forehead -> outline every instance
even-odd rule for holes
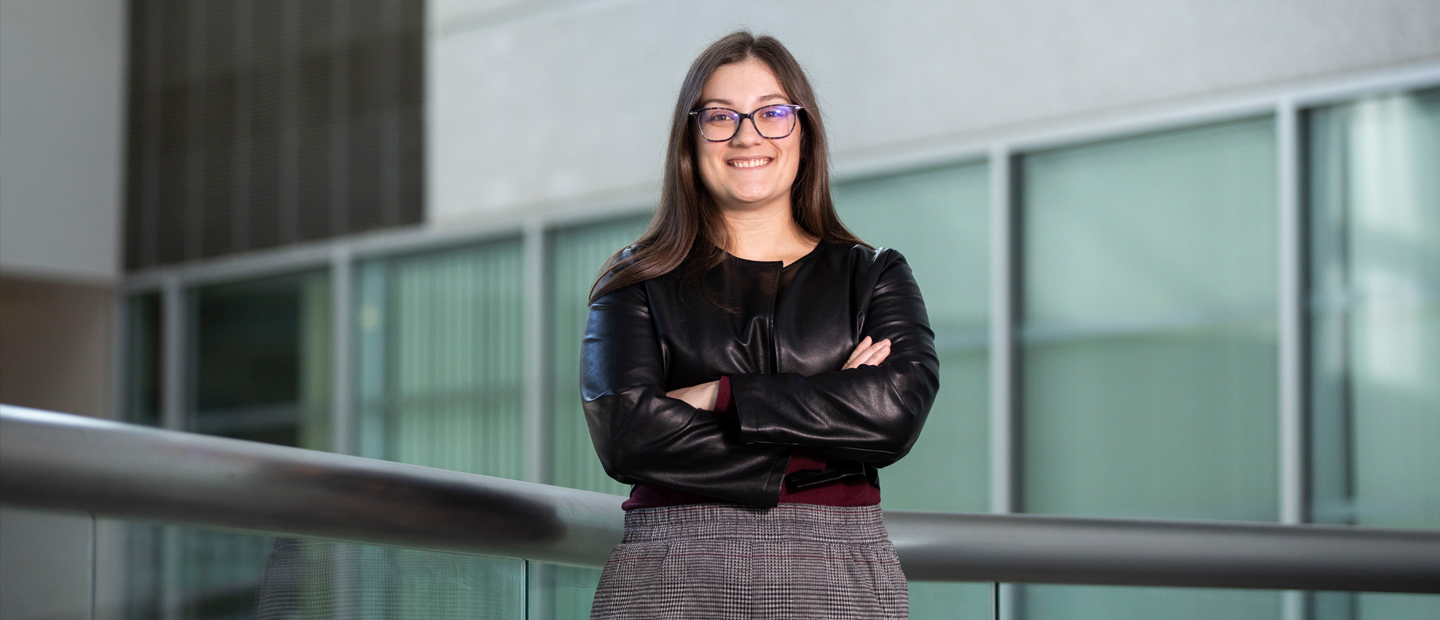
[[[737,105],[756,102],[761,98],[771,95],[779,95],[789,101],[788,96],[771,70],[766,64],[753,58],[741,62],[723,65],[715,70],[706,81],[701,93],[701,101],[714,99],[725,100]]]

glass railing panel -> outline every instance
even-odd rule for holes
[[[120,541],[96,541],[123,549],[121,561],[96,563],[96,581],[119,593],[105,609],[97,608],[97,617],[137,620],[213,619],[258,620],[342,618],[372,619],[389,618],[438,620],[451,618],[517,620],[525,618],[526,565],[522,560],[435,552],[252,533],[136,523],[119,523],[107,528]]]
[[[589,618],[590,610],[601,573],[600,569],[537,563],[533,562],[528,564],[528,620],[583,620]]]
[[[1239,589],[1007,584],[1003,589],[1015,592],[998,597],[1001,619],[1014,620],[1145,618],[1190,619],[1257,619],[1308,618],[1312,620],[1362,620],[1368,618],[1384,618],[1388,620],[1415,620],[1435,618],[1440,607],[1440,595],[1360,592],[1251,590]],[[950,617],[990,618],[988,612],[984,615],[958,615]]]
[[[1027,620],[1061,619],[1072,620],[1131,618],[1165,618],[1175,620],[1206,620],[1220,618],[1239,620],[1281,619],[1282,597],[1277,591],[1182,588],[1091,586],[1027,585],[1020,588],[1019,604],[1021,616]]]
[[[909,581],[908,585],[909,591],[909,617],[913,620],[945,620],[957,618],[974,619],[989,618],[991,613],[992,586],[987,583],[962,583]]]
[[[92,519],[84,513],[44,512],[7,506],[0,506],[0,619],[55,618],[85,618],[89,616],[91,597],[91,568],[93,560]]]

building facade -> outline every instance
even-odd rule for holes
[[[780,37],[812,75],[832,138],[838,210],[865,241],[902,250],[923,290],[941,358],[941,392],[914,452],[881,473],[887,509],[1440,527],[1440,391],[1429,377],[1440,376],[1440,39],[1440,9],[1428,2],[998,3],[735,2],[720,8],[681,2],[373,2],[383,18],[365,32],[359,3],[333,2],[306,18],[295,3],[210,3],[205,11],[155,1],[132,3],[125,270],[114,278],[116,416],[142,423],[625,495],[599,468],[579,407],[578,353],[587,293],[601,261],[639,235],[654,207],[672,103],[688,64],[707,43],[740,26]],[[1425,618],[1440,610],[1433,596],[1054,586],[1005,587],[1005,612],[1012,618]],[[197,615],[225,615],[207,591],[256,581],[272,541],[231,534],[136,526],[126,530],[126,592],[134,615],[157,615],[177,605]],[[496,617],[584,617],[597,572],[495,559],[456,570],[495,576],[481,595]],[[236,67],[260,67],[256,16],[277,10],[272,61],[251,75],[275,75],[274,131],[236,130],[266,110],[216,112],[205,97],[238,103]],[[291,219],[292,233],[247,246],[228,228],[205,238],[206,221],[238,222],[235,193],[267,165],[276,170],[250,218]],[[988,617],[989,585],[911,583],[914,618]],[[190,59],[143,101],[142,57]],[[373,117],[360,113],[370,70],[395,77],[375,89]],[[362,136],[373,136],[375,164],[356,164]],[[376,34],[414,14],[412,35]],[[330,81],[305,91],[307,68]],[[309,237],[300,213],[320,214]],[[235,52],[207,70],[221,45]],[[166,251],[164,225],[179,245]]]

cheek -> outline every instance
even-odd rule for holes
[[[719,179],[724,167],[723,161],[716,150],[708,148],[709,144],[702,142],[696,146],[695,166],[698,171],[702,184],[708,189],[715,190]]]

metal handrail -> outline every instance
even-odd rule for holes
[[[0,405],[0,503],[44,509],[83,511],[104,517],[244,530],[593,567],[601,566],[623,531],[622,497],[405,464],[173,431]],[[885,511],[885,522],[908,577],[913,580],[1373,591],[1440,593],[1440,531],[1262,524]]]

